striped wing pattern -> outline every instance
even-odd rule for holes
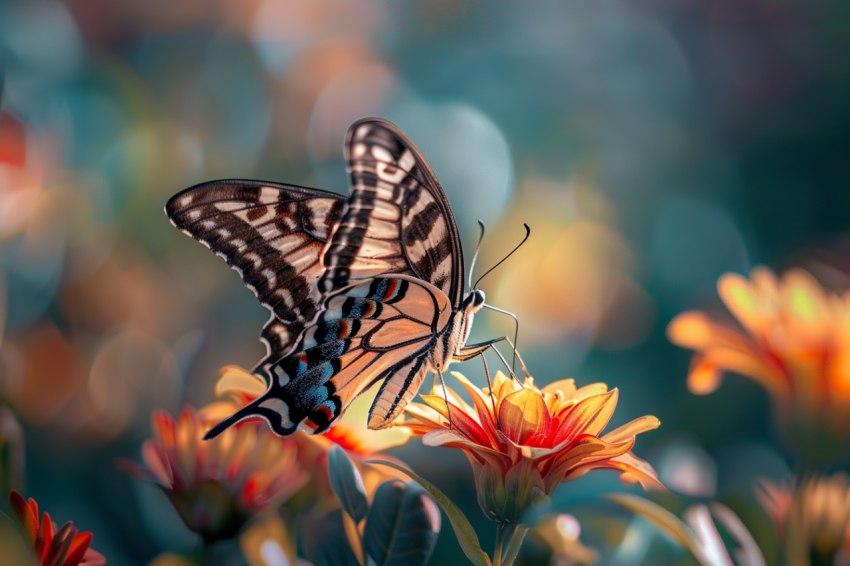
[[[322,299],[316,284],[324,269],[318,259],[333,229],[341,218],[346,199],[337,194],[308,188],[255,181],[227,180],[201,184],[176,194],[166,203],[166,214],[176,227],[204,244],[227,261],[241,276],[245,284],[272,313],[272,317],[264,327],[261,336],[268,348],[267,363],[288,353],[298,336],[317,314]]]
[[[348,200],[331,192],[253,181],[217,181],[188,189],[171,198],[165,210],[175,225],[225,258],[273,315],[261,332],[269,353],[255,368],[265,375],[269,388],[265,394],[210,430],[209,439],[240,420],[254,416],[263,417],[277,434],[285,436],[299,429],[312,433],[324,433],[358,395],[376,383],[382,383],[370,413],[369,428],[387,427],[415,394],[427,373],[433,370],[436,344],[450,333],[463,293],[463,259],[456,224],[446,196],[420,152],[398,128],[385,120],[370,118],[356,122],[348,131],[345,148],[352,188]]]
[[[417,148],[397,127],[387,121],[371,118],[355,123],[349,130],[345,146],[352,189],[349,205],[339,224],[323,257],[323,262],[327,269],[321,283],[326,291],[343,287],[352,280],[387,273],[410,274],[434,285],[446,294],[455,306],[459,304],[463,288],[463,257],[456,225],[450,206],[435,176]]]
[[[370,279],[325,300],[325,308],[316,323],[304,332],[294,353],[269,366],[273,377],[268,391],[249,405],[213,428],[208,436],[212,437],[242,419],[257,416],[264,418],[278,435],[286,436],[299,429],[315,434],[325,432],[356,396],[377,382],[384,381],[382,393],[376,400],[369,426],[389,424],[400,412],[415,392],[430,367],[428,359],[438,334],[445,328],[451,316],[448,299],[438,288],[409,277],[398,276]]]

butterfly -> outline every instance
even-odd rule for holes
[[[466,345],[475,314],[485,305],[485,295],[476,285],[464,294],[464,261],[458,229],[446,195],[420,151],[397,126],[380,118],[366,118],[352,124],[345,139],[345,154],[351,185],[350,196],[300,186],[248,180],[222,180],[199,184],[176,194],[166,203],[166,215],[177,228],[209,247],[240,274],[245,284],[273,314],[260,333],[268,352],[253,370],[265,378],[268,391],[207,432],[210,439],[244,418],[263,417],[277,435],[286,436],[300,429],[312,434],[326,432],[356,397],[374,385],[381,384],[368,416],[369,429],[388,428],[416,393],[427,374],[441,375],[452,362],[474,358],[504,338]]]

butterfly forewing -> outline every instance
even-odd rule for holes
[[[384,120],[368,119],[356,123],[349,129],[345,146],[352,188],[349,206],[333,235],[323,259],[324,264],[328,269],[322,280],[323,289],[329,290],[347,285],[351,280],[386,273],[410,274],[434,285],[449,297],[455,307],[459,304],[463,285],[463,259],[456,224],[446,197],[435,176],[417,148],[396,126]]]
[[[278,359],[287,353],[302,331],[317,314],[322,298],[317,288],[317,281],[323,272],[319,257],[332,231],[340,220],[346,199],[334,193],[300,187],[255,181],[228,180],[206,183],[184,190],[170,199],[166,206],[166,213],[175,226],[211,248],[239,273],[246,285],[274,315],[263,329],[262,337],[269,345],[269,358]]]

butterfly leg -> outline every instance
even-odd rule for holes
[[[441,370],[437,370],[437,374],[439,377],[444,398],[446,405],[447,412],[449,423],[449,429],[451,430],[453,427],[451,415],[451,411],[450,404],[448,398],[448,391],[444,381],[443,375]]]
[[[512,379],[519,380],[497,348],[495,346],[496,343],[503,341],[507,342],[515,352],[519,361],[524,374],[528,377],[529,373],[521,357],[511,341],[508,337],[504,336],[499,338],[476,344],[468,345],[461,348],[453,357],[453,361],[466,361],[475,357],[483,354],[487,349],[492,348],[505,366]]]
[[[486,380],[488,385],[488,391],[491,402],[492,408],[498,431],[502,429],[501,428],[494,395],[493,390],[492,382],[490,377],[489,370],[485,357],[482,352],[481,359],[483,364],[485,375]]]

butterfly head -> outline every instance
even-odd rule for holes
[[[468,313],[476,313],[483,308],[485,301],[485,293],[479,289],[474,289],[465,297],[463,305],[463,310]]]

